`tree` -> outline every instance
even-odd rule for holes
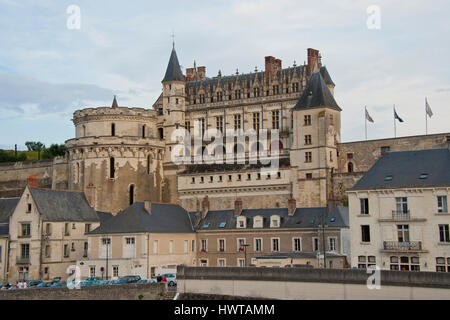
[[[45,145],[43,143],[39,142],[26,142],[25,144],[27,147],[29,152],[30,151],[37,151],[38,153],[38,160],[40,160],[40,155],[42,150],[43,151],[45,149]]]
[[[45,148],[43,154],[43,159],[51,159],[58,156],[64,156],[66,152],[66,148],[64,144],[59,145],[57,144],[52,144],[49,148]]]

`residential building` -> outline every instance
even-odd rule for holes
[[[10,217],[14,210],[17,205],[19,198],[7,198],[3,199],[0,199],[0,284],[6,282],[7,278],[8,261],[9,241],[9,221]]]
[[[411,271],[429,271],[450,272],[450,239],[449,235],[450,215],[448,208],[448,200],[450,196],[450,149],[430,149],[414,151],[387,152],[375,164],[348,192],[349,202],[351,241],[351,266],[357,268],[365,268],[375,265],[383,269]]]

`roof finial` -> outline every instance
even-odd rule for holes
[[[112,108],[118,108],[118,103],[117,102],[116,95],[114,95],[113,103],[112,104]]]
[[[174,38],[175,40],[175,35],[173,31],[172,32],[171,36],[173,44],[173,49],[175,49],[175,42]]]
[[[296,60],[294,60],[294,62],[293,66],[296,67],[297,65],[296,64]]]

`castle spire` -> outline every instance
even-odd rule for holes
[[[185,81],[185,79],[180,66],[175,49],[173,47],[165,76],[162,82],[177,81]]]
[[[112,104],[112,108],[118,108],[118,103],[117,102],[116,95],[114,95],[113,103]]]

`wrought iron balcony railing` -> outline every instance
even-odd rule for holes
[[[422,250],[422,242],[420,241],[398,242],[400,241],[384,241],[384,250],[388,250],[409,251],[418,251]]]

